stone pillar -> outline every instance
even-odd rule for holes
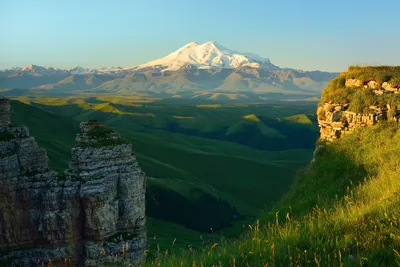
[[[3,97],[0,97],[0,127],[3,126],[8,126],[10,123],[10,109],[11,107],[8,99]]]

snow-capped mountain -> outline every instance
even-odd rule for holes
[[[250,53],[242,53],[231,50],[215,42],[207,42],[202,44],[191,42],[162,58],[139,65],[127,68],[117,67],[104,67],[96,69],[91,69],[80,67],[69,69],[58,69],[53,67],[32,65],[22,68],[16,68],[0,71],[0,94],[14,95],[42,93],[51,94],[74,94],[79,93],[125,95],[164,95],[193,92],[208,92],[217,94],[231,92],[235,93],[242,92],[257,94],[270,93],[316,95],[326,86],[327,82],[339,74],[316,71],[304,71],[278,67],[272,64],[269,59]]]
[[[213,41],[211,41],[201,44],[194,42],[189,43],[175,51],[164,57],[132,68],[131,69],[137,70],[150,68],[163,70],[174,71],[184,68],[189,65],[197,67],[199,69],[219,69],[224,68],[233,69],[242,67],[263,68],[272,68],[277,69],[277,67],[271,64],[270,60],[251,53],[242,53],[231,50]]]
[[[14,70],[14,71],[26,74],[30,74],[34,76],[47,75],[62,75],[66,73],[67,71],[62,69],[52,68],[54,67],[43,66],[39,66],[31,64],[31,65],[28,66],[23,68],[14,68],[10,70]]]
[[[94,73],[94,71],[86,68],[81,67],[77,66],[79,67],[76,67],[72,69],[67,69],[67,71],[71,74],[79,75],[80,74],[90,74]]]
[[[77,67],[70,69],[58,69],[53,67],[32,65],[22,68],[13,68],[6,70],[0,71],[0,73],[7,74],[13,73],[16,74],[28,74],[36,76],[45,75],[54,75],[67,74],[71,75],[90,74],[119,74],[128,72],[143,71],[149,70],[152,71],[174,71],[192,68],[213,70],[220,69],[235,69],[243,67],[258,68],[276,70],[280,68],[271,63],[269,59],[261,57],[252,53],[241,53],[227,48],[213,41],[210,41],[202,44],[194,42],[189,43],[166,56],[162,58],[150,61],[150,62],[135,66],[126,68],[118,67],[104,67],[97,69],[90,69],[81,67]]]

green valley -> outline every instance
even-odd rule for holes
[[[210,109],[208,102],[198,102],[194,104],[176,103],[155,99],[112,97],[64,98],[36,97],[20,97],[12,102],[12,123],[27,125],[40,144],[48,150],[51,166],[59,171],[65,169],[80,121],[96,119],[118,132],[121,136],[132,143],[134,152],[139,163],[148,176],[147,187],[147,212],[150,220],[158,223],[149,223],[149,234],[159,233],[159,238],[149,243],[170,247],[175,227],[167,233],[159,230],[168,226],[167,222],[174,223],[186,231],[194,231],[193,245],[203,242],[197,237],[213,228],[214,236],[235,236],[242,232],[242,225],[252,222],[261,209],[272,207],[289,188],[297,171],[310,162],[317,133],[315,117],[312,112],[316,105],[307,103],[243,104],[221,104]],[[178,240],[176,245],[182,244],[189,241]]]

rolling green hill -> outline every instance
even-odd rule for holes
[[[222,140],[212,135],[222,129],[229,129],[229,123],[240,121],[257,125],[255,130],[263,133],[266,139],[282,132],[273,128],[268,128],[258,115],[248,116],[248,112],[286,117],[309,109],[311,107],[293,106],[287,109],[270,106],[222,106],[216,109],[204,108],[193,106],[163,104],[155,102],[136,103],[133,99],[107,99],[102,97],[78,98],[27,98],[23,97],[19,99],[31,105],[16,101],[12,102],[12,123],[24,124],[28,126],[40,145],[48,149],[51,167],[60,170],[66,168],[80,120],[99,119],[132,143],[134,152],[140,165],[148,177],[148,187],[146,199],[148,216],[155,223],[149,225],[149,233],[156,232],[164,247],[168,247],[173,242],[169,238],[176,229],[185,229],[193,234],[193,242],[201,243],[197,236],[211,228],[222,231],[227,235],[234,235],[241,232],[241,225],[252,220],[262,208],[272,206],[288,189],[296,172],[311,160],[312,150],[306,148],[281,151],[264,151],[248,147],[234,140]],[[164,221],[166,227],[171,227],[171,232],[164,234],[161,230]],[[184,131],[180,129],[194,129],[195,131]],[[293,129],[299,126],[294,122]],[[154,239],[154,244],[160,241]],[[312,128],[306,126],[307,131]],[[203,136],[199,133],[207,133]]]
[[[280,103],[275,105],[257,104],[201,104],[188,104],[186,100],[182,100],[175,103],[166,103],[157,99],[123,98],[102,96],[82,98],[73,97],[63,98],[33,98],[19,97],[20,100],[45,110],[62,115],[73,117],[78,120],[96,119],[102,121],[108,126],[138,132],[163,131],[201,137],[211,139],[239,143],[256,149],[269,150],[304,149],[313,149],[315,141],[318,135],[317,131],[315,115],[313,115],[314,104]],[[255,116],[257,120],[252,119],[248,116]]]

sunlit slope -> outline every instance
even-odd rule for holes
[[[324,145],[317,154],[315,163],[298,176],[294,185],[290,192],[273,211],[261,216],[259,224],[250,227],[245,235],[235,242],[221,241],[195,252],[172,252],[173,256],[161,256],[148,261],[148,266],[160,264],[164,266],[184,266],[195,263],[207,266],[217,265],[230,266],[363,266],[400,266],[400,182],[399,178],[400,168],[398,159],[400,148],[400,129],[398,125],[381,123],[378,127],[359,130],[337,142]]]

